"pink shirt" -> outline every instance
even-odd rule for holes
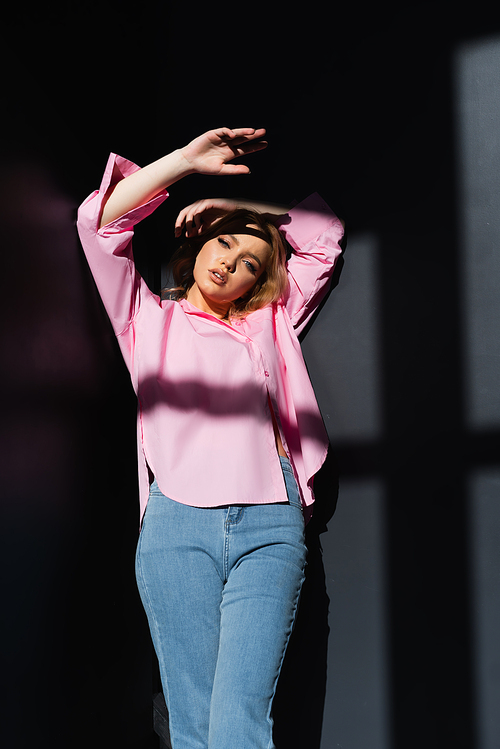
[[[314,501],[313,478],[327,456],[328,439],[297,339],[327,291],[334,265],[341,251],[338,243],[343,234],[343,226],[317,193],[289,211],[290,222],[282,228],[294,251],[288,265],[290,289],[285,300],[257,311],[231,325],[197,309],[187,301],[162,300],[151,292],[135,268],[132,250],[133,227],[169,197],[165,191],[150,201],[98,230],[102,199],[109,185],[135,171],[140,167],[111,153],[99,191],[92,193],[79,209],[78,228],[81,241],[98,288],[118,340],[138,398],[138,439],[140,510],[142,519],[149,493],[148,464],[162,492],[175,501],[199,507],[283,502],[288,500],[276,445],[268,399],[268,393],[277,419],[282,442],[292,465],[308,518]]]

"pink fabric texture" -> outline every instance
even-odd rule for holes
[[[140,167],[111,153],[99,191],[92,192],[79,209],[78,230],[89,265],[118,340],[138,398],[138,441],[140,514],[142,519],[149,493],[148,464],[162,492],[175,501],[200,507],[281,502],[287,500],[285,485],[276,448],[268,395],[277,419],[283,444],[291,462],[308,518],[314,501],[313,478],[326,457],[328,440],[297,337],[308,322],[327,291],[343,233],[342,224],[317,193],[290,210],[290,222],[281,227],[294,251],[288,263],[289,285],[288,297],[276,305],[268,306],[230,324],[201,311],[187,301],[162,300],[150,291],[134,265],[132,248],[133,226],[154,211],[168,196],[166,190],[142,206],[98,229],[103,197],[109,186]]]

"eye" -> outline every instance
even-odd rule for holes
[[[249,261],[248,260],[244,260],[243,262],[252,273],[255,274],[257,271],[256,267]]]
[[[230,246],[229,242],[222,237],[218,237],[218,242],[223,246],[228,249],[230,248]]]

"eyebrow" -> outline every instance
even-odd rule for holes
[[[246,252],[246,254],[257,262],[260,267],[262,266],[262,263],[260,259],[254,254],[250,252]],[[235,243],[236,245],[240,246],[240,243],[236,236],[232,234],[228,234],[227,236],[231,237],[231,238]]]

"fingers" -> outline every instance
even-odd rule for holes
[[[193,236],[199,232],[199,227],[196,226],[196,221],[195,217],[188,217],[180,224],[175,226],[175,235],[178,239],[182,234],[185,228],[185,236],[188,237]]]
[[[244,143],[237,147],[232,146],[234,152],[236,152],[236,156],[246,155],[252,153],[265,149],[269,143],[266,141],[260,140],[258,141],[253,141]]]
[[[188,208],[184,208],[178,215],[175,222],[175,226],[174,230],[175,232],[175,236],[178,237],[181,235],[183,226],[186,220]]]
[[[228,198],[207,198],[198,201],[184,208],[179,214],[175,223],[175,233],[178,238],[184,229],[187,237],[192,236],[199,233],[219,220],[224,214],[241,206],[240,201]],[[240,167],[240,169],[246,169],[246,167]]]
[[[213,131],[216,136],[226,143],[227,146],[233,150],[237,148],[242,148],[241,152],[236,155],[240,155],[267,147],[267,142],[262,140],[266,133],[264,128],[257,129],[251,128],[237,128],[233,129],[225,128],[221,128]]]
[[[241,128],[239,129],[235,129],[232,131],[234,134],[236,139],[239,139],[247,141],[260,140],[265,136],[266,132],[265,128],[257,129],[249,128],[245,129]]]
[[[232,152],[230,156],[225,158],[225,163],[222,168],[220,174],[233,175],[250,174],[250,169],[246,166],[242,164],[236,165],[231,165],[226,162],[239,157],[248,155],[262,150],[266,148],[268,144],[267,141],[259,140],[250,140],[239,138],[227,144],[231,151]]]
[[[219,174],[222,176],[230,176],[247,175],[252,173],[248,166],[241,164],[236,165],[232,164],[224,164],[221,169]]]
[[[220,128],[213,131],[219,138],[228,138],[231,140],[252,140],[261,139],[266,134],[266,130],[263,128],[258,129],[252,128],[236,128],[232,129],[228,128]]]
[[[196,202],[184,208],[179,214],[175,223],[175,236],[180,237],[184,229],[187,237],[193,236],[201,232],[205,226],[209,226],[216,218],[216,216],[225,210],[229,210],[233,207],[231,201],[216,199],[204,199]]]
[[[264,128],[257,129],[253,128],[219,128],[209,131],[192,141],[181,150],[184,159],[190,166],[190,171],[202,174],[220,174],[224,165],[228,162],[238,157],[253,153],[267,147],[267,142],[262,139],[266,132]],[[239,168],[234,174],[244,174],[249,172],[248,168],[243,169]]]
[[[191,236],[196,235],[201,229],[203,222],[200,214],[195,214],[187,217],[185,223],[186,235]]]
[[[182,233],[184,226],[186,230],[186,236],[188,236],[192,230],[194,225],[194,215],[192,211],[193,206],[188,206],[181,211],[178,216],[175,223],[175,236],[180,237]]]

